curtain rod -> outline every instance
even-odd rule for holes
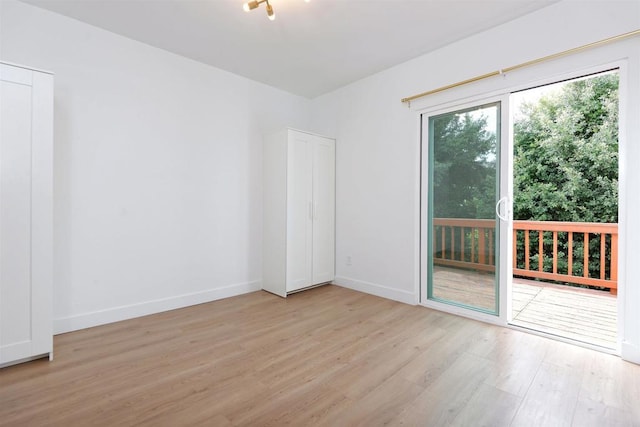
[[[640,34],[640,29],[611,37],[574,48],[563,51],[508,67],[454,83],[401,99],[402,103],[409,103],[413,100],[461,86],[492,77],[501,75],[505,73],[558,58],[589,49],[597,47],[617,41],[632,37]]]

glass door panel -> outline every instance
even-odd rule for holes
[[[428,117],[428,215],[427,228],[430,232],[427,249],[427,299],[439,301],[497,315],[499,307],[498,250],[500,245],[498,219],[495,212],[499,211],[500,164],[500,103],[498,102]]]

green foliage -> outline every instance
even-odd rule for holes
[[[537,102],[524,104],[520,118],[514,123],[514,219],[530,220],[586,222],[617,222],[618,177],[618,74],[606,74],[565,84],[560,91],[543,97]]]
[[[496,138],[495,129],[491,130],[488,125],[486,116],[467,112],[446,114],[433,118],[433,176],[434,216],[441,218],[493,218],[496,192]]]

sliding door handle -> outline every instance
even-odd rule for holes
[[[497,217],[501,220],[507,222],[509,217],[508,212],[508,207],[507,203],[509,199],[505,196],[498,200],[496,204],[496,208],[495,209]],[[505,208],[504,210],[505,212],[503,216],[500,211],[500,206],[504,203]]]

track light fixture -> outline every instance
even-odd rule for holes
[[[269,2],[269,0],[252,0],[244,3],[243,7],[244,11],[248,12],[252,10],[257,8],[262,3],[266,3],[266,10],[268,18],[273,21],[275,17],[274,11],[272,6]],[[308,3],[311,0],[303,0]]]
[[[266,11],[269,19],[273,21],[275,18],[275,16],[272,5],[269,2],[269,0],[253,0],[247,2],[243,5],[243,9],[247,12],[257,8],[261,3],[266,3]]]

